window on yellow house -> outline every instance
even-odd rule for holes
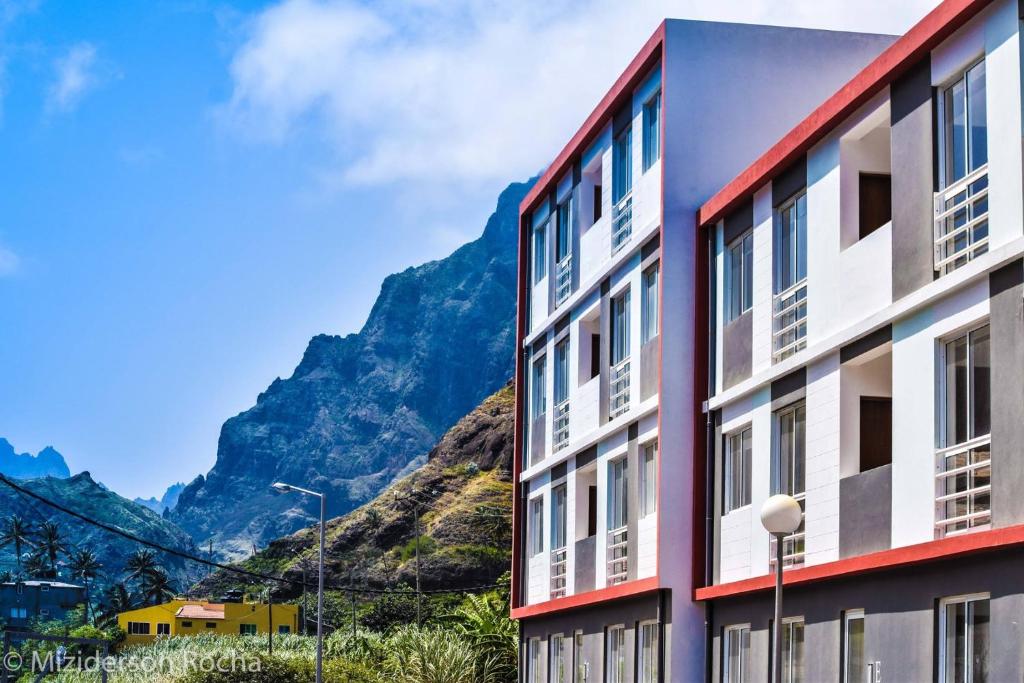
[[[193,624],[192,621],[183,621],[181,625],[182,625],[183,628],[192,628]]]
[[[279,634],[289,634],[290,632],[290,626],[288,625],[280,625],[279,628]]]
[[[257,635],[257,626],[254,624],[239,624],[239,631],[240,635]]]
[[[206,622],[204,626],[208,629],[215,629],[217,625],[216,622]]]
[[[158,623],[156,632],[158,636],[165,635],[170,635],[171,631],[169,623]]]
[[[151,626],[149,623],[137,622],[128,622],[128,626],[127,631],[129,635],[149,635]]]

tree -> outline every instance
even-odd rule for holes
[[[49,562],[50,569],[55,578],[57,575],[57,563],[58,555],[69,553],[69,548],[64,540],[59,526],[53,522],[47,521],[40,525],[38,546],[45,554]]]
[[[126,562],[125,569],[127,575],[126,580],[130,582],[133,581],[142,581],[146,577],[159,569],[155,554],[152,550],[146,549],[137,550]]]
[[[25,574],[29,578],[43,578],[50,579],[55,578],[52,573],[48,559],[44,550],[38,547],[33,549],[29,556],[24,562],[22,567]]]
[[[7,583],[11,583],[13,580],[13,574],[8,570],[0,571],[0,584]]]
[[[31,539],[33,535],[33,531],[29,524],[16,514],[8,518],[0,532],[0,549],[12,545],[15,549],[17,566],[20,574],[21,566],[21,556],[24,548],[27,546],[32,547]]]
[[[104,628],[116,623],[116,619],[118,614],[135,609],[137,604],[135,598],[131,594],[127,586],[123,583],[117,583],[108,587],[103,595],[101,611],[99,617],[100,626]]]
[[[84,617],[86,624],[89,620],[89,612],[91,608],[90,589],[90,580],[96,578],[102,566],[95,553],[88,549],[81,549],[71,557],[70,568],[72,576],[82,580],[85,588],[86,606]]]
[[[498,592],[490,592],[480,595],[469,594],[450,617],[455,632],[473,644],[480,664],[486,663],[498,680],[515,680],[515,673],[517,669],[519,632],[518,623],[509,618],[509,597]]]
[[[174,598],[176,594],[168,576],[161,569],[157,568],[148,574],[142,579],[142,595],[144,603],[148,603],[153,605],[157,605]]]

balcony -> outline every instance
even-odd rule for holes
[[[550,599],[563,598],[566,594],[567,579],[567,547],[562,548],[551,551],[550,582]]]
[[[556,282],[555,305],[558,306],[568,298],[572,292],[572,255],[568,254],[562,258],[562,260],[556,264]]]
[[[568,398],[555,406],[554,412],[553,435],[553,453],[569,445],[569,412],[570,404]]]
[[[991,435],[985,435],[957,445],[937,451],[936,498],[936,537],[942,538],[987,527],[991,524]]]
[[[774,296],[773,304],[773,362],[779,362],[805,348],[807,329],[807,283],[805,279]]]
[[[618,252],[620,248],[628,242],[631,236],[632,230],[632,195],[628,194],[613,206],[612,222],[611,245],[611,252],[613,255]]]
[[[624,526],[608,532],[607,561],[607,575],[606,586],[612,586],[625,582],[628,578],[628,528]]]
[[[976,257],[988,251],[989,232],[988,225],[988,169],[986,164],[934,195],[934,268],[941,275],[947,274]]]
[[[611,368],[610,377],[609,408],[609,419],[616,417],[626,412],[629,408],[630,390],[630,359],[626,358]]]

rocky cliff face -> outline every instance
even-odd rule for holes
[[[181,493],[185,487],[185,483],[175,483],[168,488],[160,499],[153,497],[147,499],[135,498],[133,502],[148,508],[158,514],[162,515],[167,511],[174,508]]]
[[[414,583],[415,560],[414,501],[420,504],[421,585],[425,589],[439,588],[458,589],[491,584],[510,567],[511,549],[512,462],[514,411],[514,392],[510,384],[486,400],[451,428],[430,452],[426,464],[382,491],[375,500],[328,524],[325,582],[328,587],[344,586],[351,578],[356,584],[382,588]],[[281,575],[300,582],[303,562],[309,567],[316,567],[318,532],[315,526],[270,543],[269,547],[241,564],[247,569]],[[196,587],[196,593],[214,595],[230,588],[245,588],[236,577],[219,571]],[[280,597],[293,597],[297,591],[284,588]]]
[[[6,439],[0,438],[0,473],[13,478],[22,479],[28,479],[42,477],[48,477],[66,478],[70,476],[70,471],[62,455],[51,447],[46,447],[34,456],[28,453],[18,454]]]
[[[430,449],[444,431],[509,379],[513,371],[517,207],[530,185],[522,182],[506,188],[481,237],[447,257],[388,277],[362,331],[345,337],[321,335],[312,339],[292,377],[275,380],[251,409],[227,421],[221,431],[216,464],[206,477],[199,477],[184,490],[169,518],[191,533],[203,548],[210,537],[221,554],[236,557],[316,521],[316,502],[293,496],[275,497],[269,485],[279,480],[327,492],[331,517],[347,513],[367,501]]]

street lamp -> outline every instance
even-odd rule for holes
[[[316,666],[316,683],[322,683],[323,645],[324,579],[325,533],[326,495],[288,484],[277,482],[271,486],[277,492],[283,494],[292,492],[320,498],[319,562],[319,570],[317,606],[317,643]],[[307,616],[303,615],[304,621]]]
[[[776,540],[775,598],[773,640],[773,683],[781,683],[782,665],[781,661],[782,649],[781,631],[782,609],[784,538],[798,529],[802,521],[802,510],[797,499],[783,493],[768,498],[762,506],[760,516],[762,525]]]

